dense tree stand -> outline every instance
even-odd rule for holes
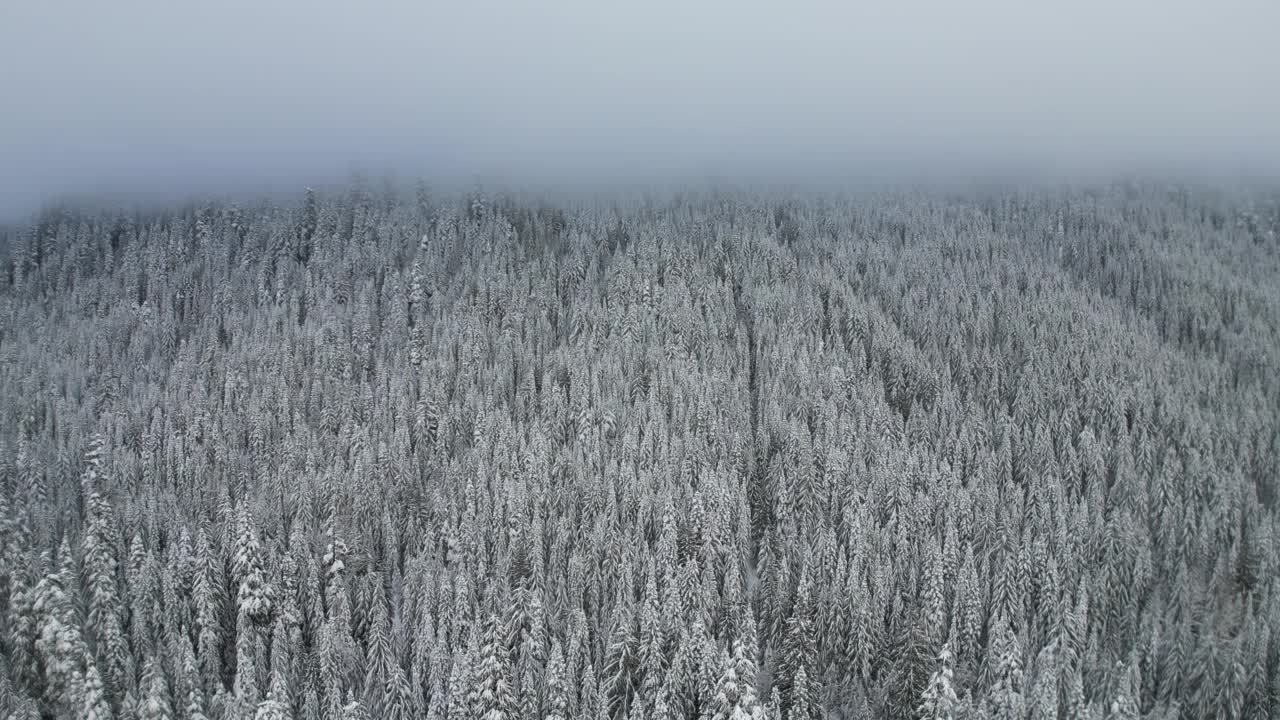
[[[1275,194],[1124,186],[1094,190],[792,198],[732,194],[559,207],[475,193],[461,199],[372,193],[359,185],[337,196],[310,192],[290,206],[201,205],[154,215],[52,211],[10,234],[0,290],[0,718],[396,720],[807,720],[819,718],[1275,718],[1280,701],[1280,526],[1280,202]]]

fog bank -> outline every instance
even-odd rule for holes
[[[778,179],[952,177],[1015,173],[1046,177],[1132,172],[1273,175],[1280,166],[1280,59],[1274,48],[1280,3],[1263,0],[1030,3],[1007,0],[876,2],[589,2],[585,0],[367,3],[232,0],[202,5],[140,0],[105,3],[16,1],[0,12],[0,217],[22,215],[67,192],[152,197],[207,192],[278,190],[342,177],[355,168],[449,181],[488,178],[548,185],[671,181],[713,175]]]

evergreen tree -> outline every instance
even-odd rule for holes
[[[70,547],[64,542],[61,551],[62,565],[56,572],[49,572],[33,589],[34,600],[29,608],[36,618],[34,646],[42,669],[44,697],[49,706],[61,713],[72,714],[81,703],[85,693],[84,686],[88,649],[82,637],[71,598],[67,594],[67,587],[78,579],[71,563]]]
[[[185,698],[182,697],[186,720],[208,720],[205,710],[206,706],[202,680],[193,647],[183,639],[182,648],[181,675],[185,689]]]
[[[994,681],[990,696],[992,717],[1010,720],[1024,717],[1025,702],[1022,693],[1022,681],[1023,677],[1021,651],[1018,640],[1004,617],[1000,616],[991,632],[992,640],[990,651],[990,659]]]
[[[937,666],[921,696],[921,702],[917,710],[918,716],[927,720],[953,720],[956,716],[959,705],[959,701],[953,686],[953,656],[949,647],[944,647],[937,657]]]
[[[254,720],[292,720],[293,716],[292,705],[282,672],[278,670],[273,672],[270,686],[266,699],[258,703],[254,716]]]
[[[468,692],[473,680],[472,663],[470,649],[464,649],[456,653],[451,667],[448,685],[446,720],[461,720],[476,717],[473,713]]]
[[[169,698],[169,693],[163,674],[155,660],[149,660],[143,670],[140,685],[142,691],[135,715],[141,720],[174,720],[175,716]]]
[[[237,529],[235,551],[232,560],[232,577],[238,585],[237,608],[256,625],[263,626],[271,624],[275,610],[274,589],[266,580],[261,549],[247,509],[243,505],[237,516]]]
[[[509,670],[499,630],[500,620],[493,614],[486,619],[482,632],[482,641],[479,652],[479,663],[472,678],[471,703],[474,716],[483,720],[507,720],[514,717],[515,702],[508,677]]]
[[[764,716],[764,712],[757,699],[754,684],[754,664],[747,659],[741,643],[735,643],[733,656],[723,652],[723,669],[717,692],[712,705],[712,720],[761,720]]]
[[[790,700],[786,713],[787,720],[811,720],[815,714],[815,709],[811,702],[814,692],[809,680],[806,668],[802,666],[796,672],[790,686]]]
[[[247,611],[241,611],[238,617],[236,637],[236,668],[230,705],[234,708],[233,715],[237,720],[253,718],[261,698],[257,677],[256,655],[257,633],[252,619]]]
[[[110,720],[113,716],[111,709],[106,697],[105,688],[100,674],[91,659],[86,658],[84,679],[82,689],[82,701],[79,716],[83,720]]]
[[[96,435],[86,457],[86,468],[81,481],[86,497],[86,523],[82,543],[84,577],[88,595],[88,624],[96,641],[97,656],[100,660],[108,697],[116,697],[129,683],[129,650],[121,623],[122,606],[119,593],[117,551],[114,544],[117,532],[113,525],[115,518],[110,506],[100,493],[102,437]]]
[[[546,711],[543,720],[568,720],[568,691],[564,655],[561,645],[558,641],[553,640],[547,668],[546,691]]]

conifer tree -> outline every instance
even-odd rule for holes
[[[508,675],[509,670],[499,629],[500,621],[497,616],[491,614],[484,623],[478,661],[472,680],[471,696],[472,712],[482,720],[508,720],[514,717],[515,703]]]
[[[814,716],[815,709],[810,701],[814,694],[808,676],[807,668],[802,666],[797,669],[790,686],[790,701],[787,707],[786,716],[788,720],[811,720]]]
[[[238,616],[236,638],[236,663],[233,692],[229,702],[234,709],[233,713],[237,720],[253,718],[261,698],[257,677],[256,655],[257,633],[253,620],[247,611],[241,611]]]
[[[754,664],[748,659],[740,642],[735,642],[733,656],[723,652],[723,670],[713,704],[712,720],[760,720],[764,717],[763,710],[756,697],[754,682]]]
[[[446,720],[461,720],[476,717],[473,713],[469,696],[469,689],[473,682],[472,662],[470,649],[466,648],[455,653],[448,682]]]
[[[257,705],[253,720],[293,720],[292,706],[283,673],[278,669],[273,672],[270,686],[266,698]]]
[[[111,720],[113,715],[105,693],[105,688],[101,676],[91,658],[86,658],[84,662],[85,666],[84,680],[82,687],[82,701],[79,716],[83,720]]]
[[[918,716],[926,720],[953,720],[956,716],[959,705],[959,701],[953,686],[953,656],[949,647],[944,646],[937,659],[937,665],[921,697],[921,703],[917,709]]]
[[[104,689],[109,697],[118,695],[129,682],[128,672],[129,652],[121,622],[122,607],[119,593],[117,551],[113,544],[117,533],[113,528],[114,516],[109,504],[100,493],[102,437],[96,435],[86,457],[86,468],[81,481],[86,497],[86,525],[82,541],[83,564],[86,588],[88,592],[88,627],[92,629],[103,673]]]
[[[547,668],[546,691],[546,711],[543,720],[567,720],[568,714],[568,690],[565,666],[564,654],[559,641],[553,640]]]
[[[1004,617],[1000,615],[991,631],[992,637],[989,662],[991,662],[994,679],[990,697],[992,717],[1010,720],[1023,717],[1025,704],[1022,692],[1022,681],[1023,677],[1021,651],[1017,637]]]
[[[180,641],[182,648],[181,673],[182,681],[181,685],[185,688],[185,697],[179,698],[185,711],[185,719],[190,720],[208,720],[205,710],[205,696],[203,688],[203,682],[194,651],[190,643],[184,639]]]
[[[169,698],[169,694],[165,679],[156,661],[153,659],[148,661],[143,670],[140,685],[141,693],[135,714],[141,720],[174,720],[175,716]]]
[[[35,648],[44,680],[44,697],[48,705],[60,713],[73,713],[84,697],[85,663],[89,656],[67,587],[77,581],[68,544],[64,542],[60,554],[62,563],[59,569],[46,575],[34,588],[30,610],[35,616]]]
[[[275,609],[274,588],[267,582],[263,565],[262,551],[247,508],[242,506],[237,516],[237,529],[235,551],[232,560],[232,577],[238,586],[237,597],[237,608],[257,626],[265,626],[271,623]]]

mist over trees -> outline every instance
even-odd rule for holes
[[[279,205],[208,204],[149,214],[55,210],[12,232],[0,280],[0,717],[154,720],[573,720],[810,720],[816,718],[1280,718],[1280,239],[1280,195],[1146,186],[957,194],[903,192],[839,196],[726,193],[555,205],[476,192],[457,199],[357,185]]]

